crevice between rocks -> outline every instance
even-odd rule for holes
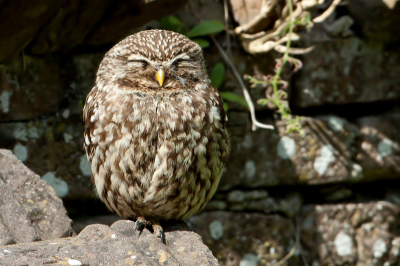
[[[398,99],[381,101],[361,103],[353,103],[336,105],[332,104],[325,104],[321,106],[309,107],[304,108],[295,106],[291,103],[290,107],[294,115],[314,117],[324,115],[332,115],[332,114],[340,116],[350,121],[359,118],[367,116],[377,116],[383,114],[392,110],[400,106],[400,98],[396,98]]]

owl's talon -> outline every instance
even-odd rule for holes
[[[164,232],[162,226],[157,222],[153,222],[152,225],[153,231],[154,229],[154,234],[159,238],[161,238],[162,243],[165,244],[166,244],[166,241]]]
[[[143,231],[144,228],[146,224],[146,221],[142,219],[138,218],[135,223],[135,231],[139,231]],[[140,236],[141,232],[139,234]]]
[[[163,244],[166,244],[166,241],[165,236],[163,230],[159,230],[159,235],[160,233],[161,240]]]

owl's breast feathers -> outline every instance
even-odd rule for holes
[[[109,208],[123,217],[132,217],[141,216],[165,219],[186,219],[201,210],[216,191],[229,150],[229,139],[226,129],[225,113],[222,107],[222,101],[214,87],[198,84],[195,89],[180,92],[132,93],[117,91],[107,92],[94,87],[87,97],[84,110],[85,130],[85,148],[92,168],[92,178],[99,196]]]

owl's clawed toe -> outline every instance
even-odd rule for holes
[[[148,220],[150,221],[147,220],[143,217],[139,217],[136,219],[135,226],[135,231],[139,231],[139,236],[140,236],[144,229],[146,227],[151,225],[155,235],[159,238],[161,238],[162,243],[166,244],[166,240],[164,232],[162,227],[158,221]]]
[[[157,237],[161,238],[162,243],[166,244],[165,234],[164,233],[163,229],[159,223],[154,223],[153,222],[152,227],[154,231],[154,233]]]
[[[159,235],[160,233],[161,240],[163,244],[166,244],[165,234],[164,234],[163,230],[159,230]]]
[[[140,231],[139,234],[139,236],[145,227],[147,223],[147,222],[144,218],[140,217],[138,218],[137,219],[135,223],[135,231]]]

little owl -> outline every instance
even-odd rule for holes
[[[84,135],[84,147],[91,165],[91,177],[98,195],[108,208],[124,218],[136,219],[135,230],[142,230],[146,225],[151,225],[155,233],[165,243],[164,234],[159,220],[178,219],[185,220],[202,209],[215,193],[229,152],[229,140],[226,128],[226,121],[221,98],[207,76],[204,60],[200,46],[184,36],[174,32],[159,30],[147,30],[127,37],[106,53],[98,69],[96,84],[87,96],[84,109],[85,130]]]

